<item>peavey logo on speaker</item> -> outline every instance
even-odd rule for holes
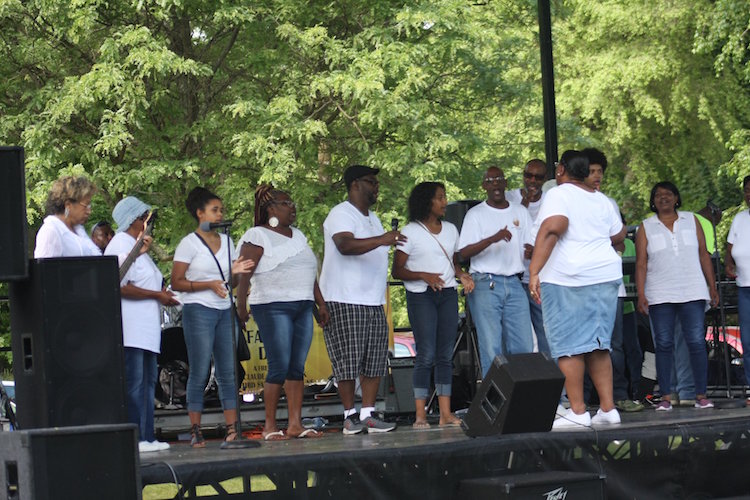
[[[559,488],[543,493],[545,500],[565,500],[568,492],[563,486]]]

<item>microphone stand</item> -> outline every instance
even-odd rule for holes
[[[714,340],[715,348],[718,350],[720,345],[723,353],[724,368],[726,384],[726,399],[722,401],[715,401],[714,403],[716,408],[725,409],[745,407],[746,403],[744,399],[735,399],[732,393],[730,368],[731,364],[729,352],[730,345],[727,338],[726,315],[724,300],[724,287],[721,281],[720,262],[720,255],[718,251],[718,241],[716,233],[716,226],[715,219],[717,218],[719,210],[714,206],[709,206],[711,214],[711,221],[714,243],[714,251],[711,257],[714,265],[715,277],[719,301],[717,307],[719,311],[719,325],[714,324]],[[717,331],[720,327],[723,338],[723,344],[720,344],[719,337]]]
[[[238,362],[237,351],[238,340],[237,331],[237,319],[233,291],[232,257],[230,245],[229,230],[229,224],[222,227],[224,233],[227,237],[228,280],[230,303],[231,324],[233,347],[233,385],[237,383],[237,366]],[[244,438],[242,434],[241,413],[241,400],[239,394],[239,387],[235,387],[237,419],[235,423],[236,438],[231,441],[223,441],[219,449],[225,450],[261,447],[260,442],[255,441]]]

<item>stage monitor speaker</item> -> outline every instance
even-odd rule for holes
[[[460,200],[449,203],[446,207],[444,219],[449,222],[455,225],[459,232],[461,231],[463,221],[468,210],[481,202],[477,200]]]
[[[21,429],[96,424],[126,423],[122,332],[118,263],[115,257],[32,259],[28,279],[10,283],[11,326],[18,422]]]
[[[26,210],[25,186],[24,151],[22,147],[0,147],[0,211],[3,215],[3,220],[0,224],[0,281],[12,281],[26,278],[28,274],[28,244]]]
[[[52,500],[57,499],[96,500],[132,500],[141,498],[141,484],[137,446],[137,427],[133,424],[119,424],[32,430],[26,431],[0,432],[0,489],[0,498],[23,500]]]
[[[499,434],[550,431],[564,383],[564,376],[555,363],[542,353],[530,353],[496,357],[471,404],[464,422],[466,433],[471,437]]]

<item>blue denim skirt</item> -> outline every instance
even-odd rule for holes
[[[544,326],[552,357],[556,359],[567,356],[572,356],[610,348],[612,331],[616,315],[618,290],[621,279],[609,282],[578,287],[563,286],[547,283],[541,283],[542,307]]]

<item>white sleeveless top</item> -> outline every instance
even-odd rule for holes
[[[671,232],[655,215],[643,221],[643,225],[648,242],[647,247],[648,262],[645,289],[646,298],[649,304],[674,303],[682,303],[698,300],[709,300],[708,288],[700,264],[696,222],[693,213],[678,211],[678,217]]]

